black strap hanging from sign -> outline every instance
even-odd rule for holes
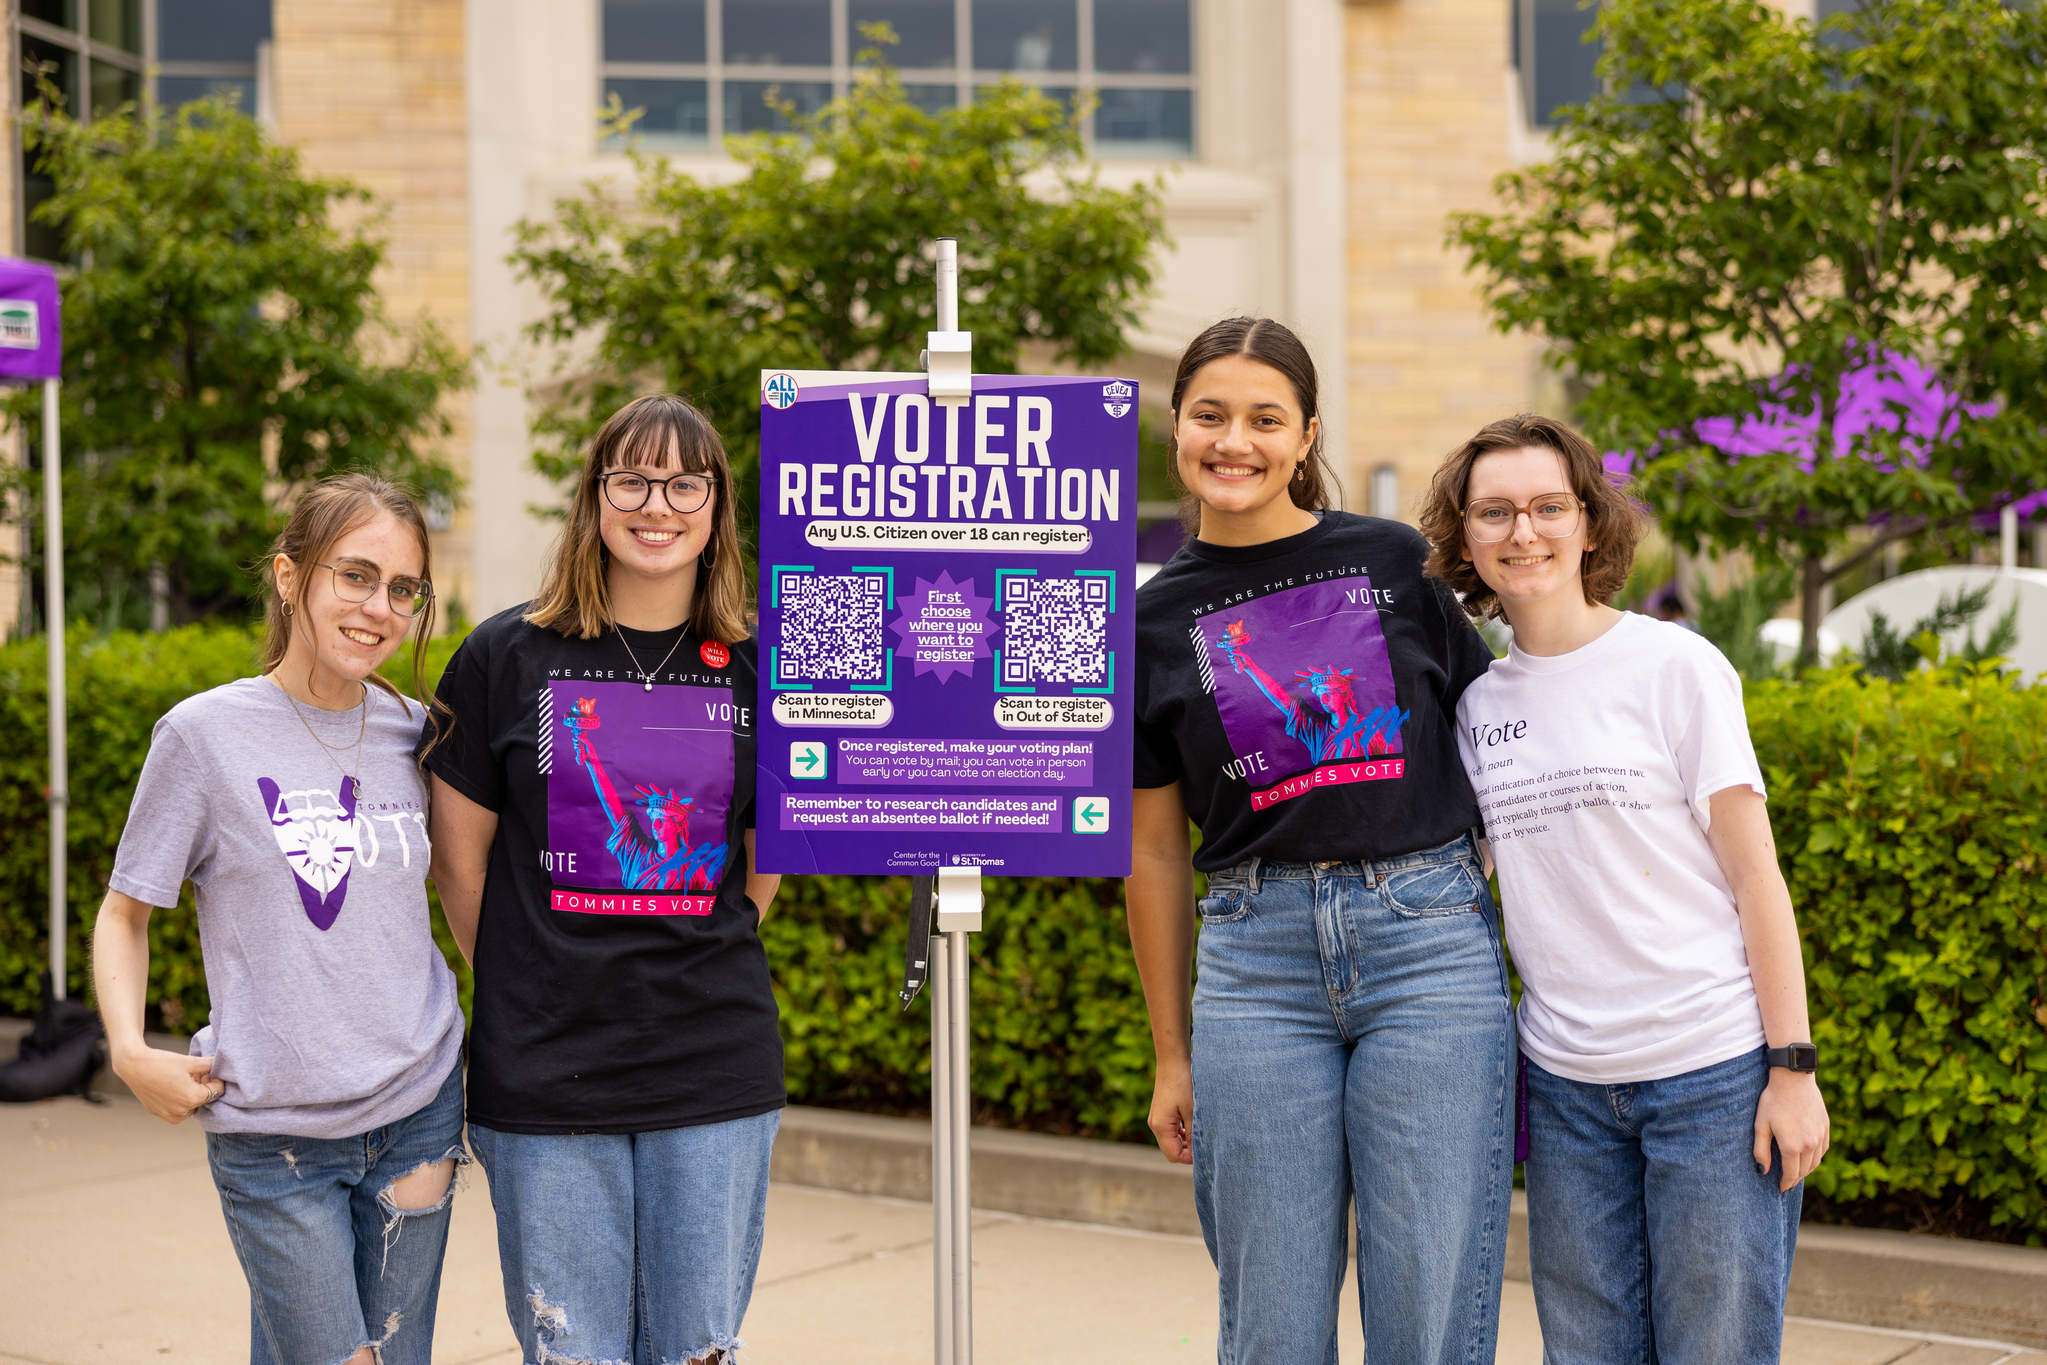
[[[910,917],[904,985],[899,993],[903,1010],[907,1010],[925,983],[928,973],[929,942],[932,932],[935,910],[936,876],[911,877]]]

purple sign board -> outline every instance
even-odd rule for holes
[[[1109,378],[974,376],[972,397],[952,406],[929,398],[925,374],[773,371],[762,374],[760,705],[757,861],[764,872],[927,875],[942,866],[979,867],[998,876],[1129,874],[1137,445],[1136,384]]]
[[[37,262],[0,257],[0,381],[61,379],[61,333],[57,279],[53,267]]]

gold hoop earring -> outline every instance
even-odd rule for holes
[[[715,552],[715,540],[707,541],[705,550],[699,554],[704,571],[710,571],[716,563]]]
[[[281,603],[283,615],[287,618],[291,617],[293,613],[292,605],[288,602]]]

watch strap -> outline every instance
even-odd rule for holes
[[[1791,1044],[1780,1048],[1766,1048],[1766,1063],[1773,1068],[1781,1067],[1797,1073],[1808,1074],[1816,1073],[1818,1059],[1817,1048],[1808,1042]]]

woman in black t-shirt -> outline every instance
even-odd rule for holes
[[[753,871],[755,650],[726,457],[714,429],[690,404],[667,395],[636,399],[599,431],[538,599],[482,623],[451,659],[438,693],[456,714],[453,730],[425,759],[433,780],[433,871],[451,928],[475,971],[468,1114],[470,1142],[490,1177],[509,1314],[526,1359],[731,1361],[762,1240],[770,1150],[785,1100],[776,1009],[757,928],[780,879]]]
[[[1452,598],[1422,572],[1428,546],[1407,525],[1328,509],[1313,361],[1290,331],[1273,321],[1238,318],[1212,326],[1181,357],[1172,397],[1177,474],[1199,505],[1199,532],[1138,594],[1137,732],[1129,922],[1158,1052],[1151,1125],[1167,1158],[1194,1164],[1198,1212],[1220,1276],[1222,1361],[1332,1360],[1346,1253],[1346,1207],[1355,1200],[1363,1325],[1374,1356],[1418,1364],[1493,1359],[1513,1165],[1509,1079],[1515,1047],[1504,972],[1485,875],[1470,832],[1478,817],[1455,743],[1456,702],[1492,657]],[[1199,988],[1188,988],[1199,918]],[[1195,903],[1193,871],[1208,874],[1208,894]],[[1190,855],[1189,817],[1201,830],[1200,853]]]

